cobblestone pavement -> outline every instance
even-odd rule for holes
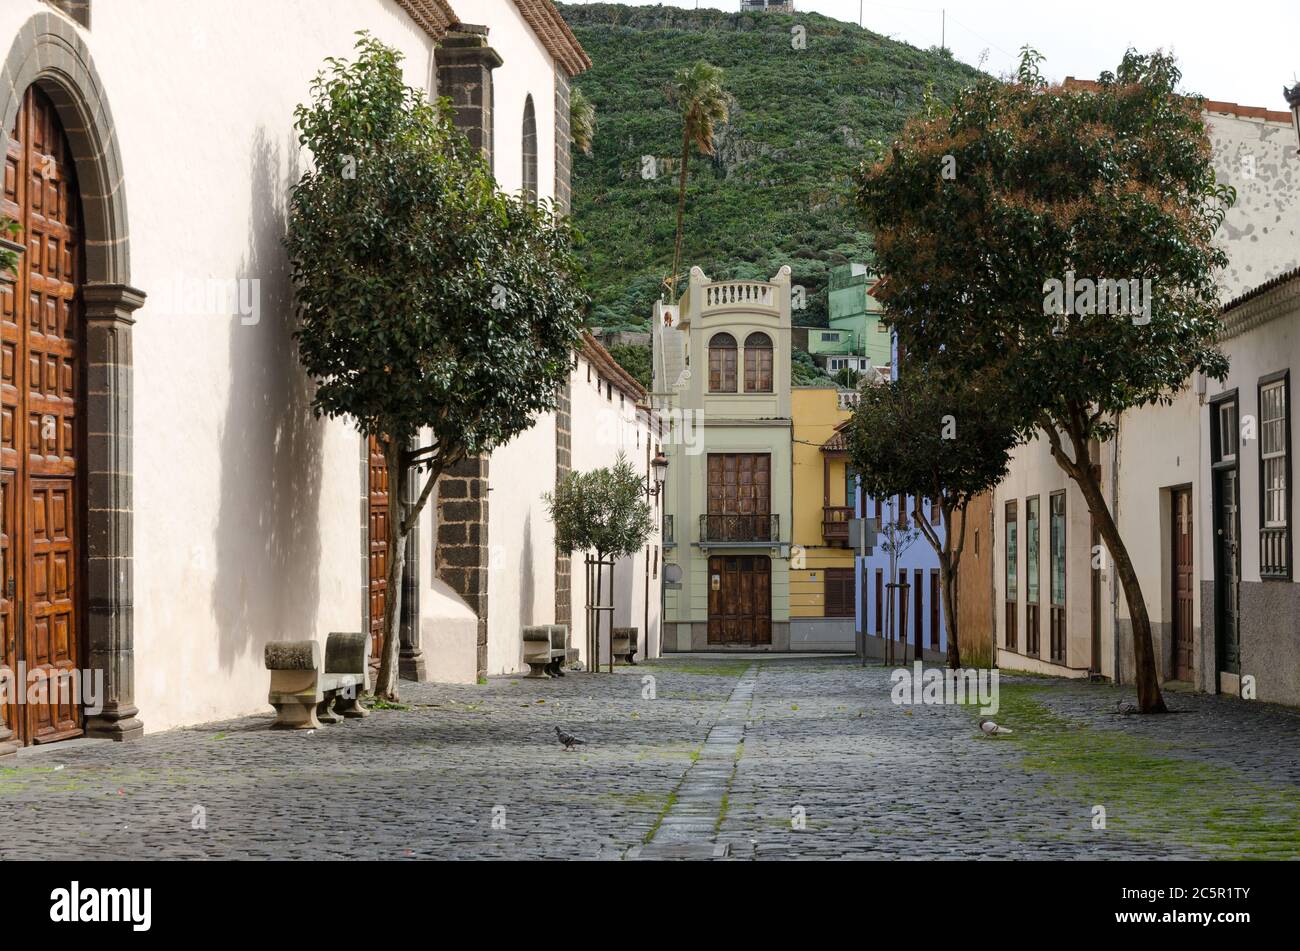
[[[1300,857],[1300,711],[1192,694],[1169,693],[1170,717],[1122,716],[1115,709],[1125,689],[1038,678],[1002,678],[1000,721],[1015,731],[1011,736],[985,737],[974,706],[892,704],[888,670],[829,659],[679,657],[604,674],[575,673],[551,682],[502,677],[474,686],[403,684],[403,709],[386,709],[312,733],[270,731],[270,715],[157,734],[126,744],[84,741],[24,752],[0,766],[0,858],[672,858],[931,858]],[[577,753],[565,753],[553,738],[556,724],[588,741]],[[646,674],[654,675],[654,699],[644,698]]]

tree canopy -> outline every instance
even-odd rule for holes
[[[555,408],[557,387],[567,378],[585,304],[569,225],[546,208],[498,191],[486,163],[453,126],[447,101],[431,103],[421,90],[404,85],[398,52],[363,34],[354,63],[333,59],[311,87],[312,102],[296,109],[296,126],[315,163],[293,190],[288,241],[301,320],[298,337],[301,360],[318,383],[314,406],[328,416],[352,416],[366,433],[403,439],[427,427],[445,459],[489,451],[531,426],[537,414]]]
[[[1078,485],[1117,568],[1132,618],[1140,708],[1162,712],[1148,617],[1139,582],[1099,484],[1094,448],[1112,435],[1122,410],[1171,400],[1194,371],[1222,379],[1228,364],[1216,345],[1220,299],[1217,275],[1228,261],[1212,240],[1236,194],[1216,179],[1199,98],[1179,93],[1180,72],[1172,56],[1127,51],[1115,73],[1104,72],[1096,82],[1049,87],[1037,72],[1041,56],[1026,47],[1015,82],[984,80],[957,94],[948,108],[928,107],[878,161],[859,169],[858,202],[876,237],[876,262],[884,277],[876,293],[906,352],[969,373],[998,373],[1007,381],[1005,407],[1025,440],[1044,434],[1056,462]]]
[[[613,467],[570,473],[558,484],[554,493],[546,493],[543,497],[556,530],[556,546],[562,551],[594,551],[603,556],[624,557],[639,551],[653,529],[652,510],[645,497],[646,483],[621,452]]]

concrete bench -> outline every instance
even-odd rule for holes
[[[567,650],[567,625],[535,625],[523,627],[522,637],[524,649],[524,660],[529,666],[530,672],[526,675],[530,678],[542,679],[565,676],[561,667],[577,653]]]
[[[289,729],[319,729],[323,723],[338,723],[344,718],[361,718],[370,714],[359,702],[360,695],[368,689],[368,661],[369,637],[358,633],[330,633],[327,639],[322,668],[320,644],[314,640],[278,642],[265,645],[265,664],[271,675],[268,702],[275,708],[277,716],[272,728]]]
[[[617,627],[612,629],[612,650],[616,661],[635,665],[634,656],[639,646],[639,629],[634,627]]]
[[[568,625],[549,625],[551,636],[551,649],[552,663],[548,671],[553,676],[564,677],[563,666],[567,663],[571,663],[577,661],[579,655],[578,651],[567,647],[568,635]]]

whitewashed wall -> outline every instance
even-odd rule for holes
[[[134,600],[136,702],[147,731],[267,710],[263,646],[269,642],[360,629],[362,614],[361,438],[346,421],[315,421],[309,412],[310,392],[293,344],[284,238],[287,191],[306,163],[295,141],[291,115],[327,56],[350,56],[360,28],[404,52],[407,83],[431,89],[433,42],[393,0],[228,0],[193,4],[165,0],[95,0],[91,31],[82,31],[110,104],[125,172],[132,261],[131,282],[149,295],[134,327]],[[457,7],[467,19],[486,24],[506,64],[496,71],[498,174],[504,188],[520,187],[523,96],[532,91],[537,112],[540,187],[549,197],[554,177],[554,83],[551,59],[508,0],[477,0]],[[474,614],[432,574],[433,514],[421,531],[422,640],[432,676],[458,680],[474,678]],[[229,313],[204,314],[171,302],[176,290],[212,279],[258,281],[260,319],[250,324]],[[554,580],[549,529],[531,506],[524,520],[503,500],[499,519],[531,526],[539,565],[535,598],[546,601]],[[552,421],[502,451],[501,472],[533,452],[545,453],[548,476],[555,465]],[[7,45],[29,16],[51,10],[37,0],[0,2],[0,41]],[[500,617],[510,621],[510,586],[502,582]],[[503,526],[502,545],[517,547]]]
[[[605,386],[587,360],[580,356],[572,380],[572,415],[573,419],[572,466],[574,472],[612,466],[621,451],[640,474],[648,470],[647,441],[652,458],[658,444],[646,417],[638,415],[631,399],[625,396],[621,407],[619,390],[614,388],[612,400],[607,396]],[[658,572],[654,571],[655,551],[659,549],[662,509],[652,500],[655,529],[647,544],[649,548],[616,563],[614,574],[615,610],[614,626],[637,627],[642,648],[637,658],[645,657],[647,630],[645,619],[646,556],[649,551],[653,576],[650,582],[649,613],[649,657],[660,654],[659,628],[662,576],[662,551],[658,551],[659,559]],[[587,628],[584,608],[587,600],[583,551],[572,553],[572,609],[571,644],[584,651],[583,662],[588,662],[585,652]],[[607,643],[602,641],[601,661],[607,661]]]

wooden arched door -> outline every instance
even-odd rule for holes
[[[35,86],[26,91],[4,157],[0,214],[19,222],[24,249],[14,282],[0,282],[0,550],[4,560],[0,576],[0,652],[24,693],[33,677],[45,678],[49,685],[43,701],[3,705],[4,723],[24,745],[81,735],[80,682],[70,675],[81,667],[79,641],[81,483],[78,468],[84,445],[81,283],[82,247],[80,200],[69,144],[52,101]]]

